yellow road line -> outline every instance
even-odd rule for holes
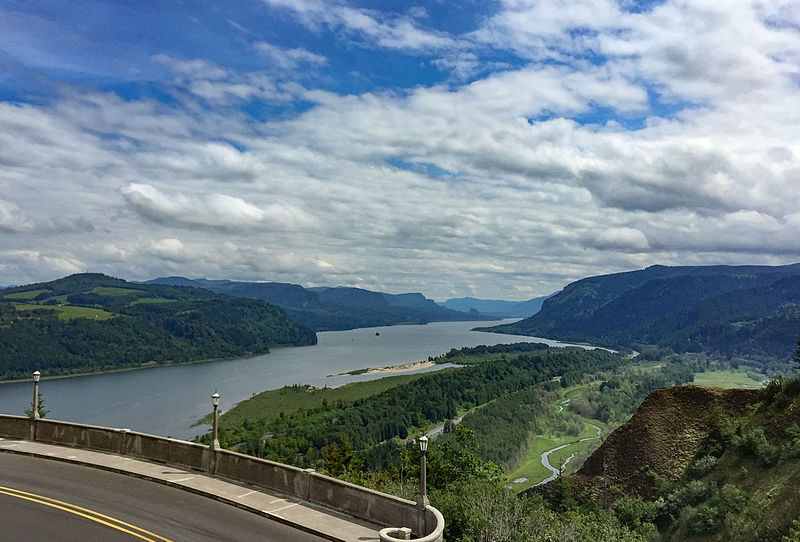
[[[55,499],[24,491],[6,487],[0,485],[0,494],[3,494],[41,504],[65,511],[102,524],[149,542],[172,542],[171,540],[120,520],[89,509]]]

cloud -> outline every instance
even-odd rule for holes
[[[0,231],[8,233],[13,233],[29,231],[33,228],[33,223],[31,219],[12,202],[0,199]]]
[[[365,40],[367,44],[384,48],[418,52],[448,49],[458,46],[456,40],[444,33],[421,28],[416,24],[421,14],[417,11],[413,11],[407,15],[390,15],[371,10],[354,8],[340,3],[321,2],[314,0],[262,0],[268,5],[293,11],[301,22],[313,30],[325,25],[334,31],[340,30],[351,36]]]
[[[302,64],[306,64],[314,66],[320,66],[326,64],[328,61],[326,57],[311,52],[303,48],[284,49],[266,42],[257,42],[253,46],[259,53],[268,58],[278,67],[284,69],[293,69]]]
[[[254,99],[258,99],[280,103],[290,101],[294,98],[295,92],[293,85],[287,85],[263,73],[257,72],[242,73],[224,68],[202,59],[187,60],[160,54],[154,56],[153,60],[169,67],[175,76],[173,83],[178,91],[185,91],[208,102],[223,105]],[[281,58],[285,61],[293,60],[298,63],[302,61],[309,62],[308,58],[303,59],[301,50],[286,51]]]
[[[203,227],[225,230],[244,230],[253,228],[263,230],[295,231],[313,226],[313,218],[303,210],[285,204],[269,204],[262,209],[240,198],[221,194],[207,194],[192,196],[181,194],[166,194],[147,184],[131,183],[121,188],[121,193],[130,206],[139,214],[158,223],[186,227]]]
[[[636,228],[613,227],[597,231],[592,231],[586,240],[587,245],[597,249],[604,250],[608,249],[635,252],[641,252],[646,250],[650,247],[647,238],[643,232]]]
[[[545,295],[582,276],[661,264],[786,263],[799,260],[800,95],[795,74],[800,72],[800,33],[789,23],[797,8],[781,2],[718,4],[701,0],[660,2],[638,13],[612,2],[509,1],[499,3],[491,14],[476,14],[461,33],[419,10],[390,14],[342,2],[270,0],[259,8],[292,30],[259,38],[281,43],[279,47],[229,25],[244,59],[226,60],[213,51],[147,52],[171,74],[148,92],[64,84],[57,98],[36,103],[0,102],[0,230],[0,263],[0,283],[54,278],[65,269],[93,269],[136,280],[171,274],[331,285],[354,285],[396,292],[418,290],[435,297]],[[363,58],[365,78],[348,87],[350,63]]]
[[[164,238],[152,243],[151,247],[153,255],[158,257],[177,262],[186,262],[191,260],[192,258],[181,241],[175,238]]]

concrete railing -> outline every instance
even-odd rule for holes
[[[317,473],[312,469],[303,469],[222,449],[215,450],[200,444],[127,430],[40,419],[34,421],[27,417],[0,415],[0,437],[20,439],[106,452],[178,466],[209,473],[229,480],[279,492],[301,500],[322,505],[328,508],[380,525],[408,527],[417,538],[411,539],[426,542],[440,542],[443,536],[444,520],[440,512],[429,505],[424,511],[418,509],[414,502],[359,486]],[[400,528],[392,527],[381,531],[381,540],[392,541],[409,539],[392,537],[391,532],[402,532]]]

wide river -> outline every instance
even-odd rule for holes
[[[564,345],[547,339],[469,331],[474,327],[492,324],[485,322],[441,322],[425,325],[394,326],[318,333],[318,344],[314,346],[275,348],[268,355],[184,365],[168,366],[104,374],[41,380],[40,389],[50,419],[131,429],[148,433],[186,439],[207,431],[207,426],[191,426],[211,410],[211,396],[216,389],[222,397],[220,407],[223,411],[258,392],[295,384],[335,387],[351,382],[369,380],[386,376],[382,374],[330,377],[326,376],[368,367],[375,368],[422,360],[445,353],[452,348],[520,342],[541,342],[553,345]],[[0,383],[0,413],[21,415],[32,401],[32,382]],[[445,366],[439,365],[426,370],[436,370]]]

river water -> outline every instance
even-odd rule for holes
[[[222,396],[220,407],[223,411],[231,408],[234,404],[262,391],[295,384],[335,387],[351,382],[381,378],[386,374],[326,376],[368,367],[381,367],[422,360],[445,353],[452,348],[520,342],[541,342],[557,346],[563,343],[539,338],[470,331],[473,327],[487,325],[487,322],[440,322],[424,325],[394,326],[318,333],[318,344],[313,346],[276,348],[266,355],[185,365],[169,366],[105,374],[42,380],[39,387],[50,419],[113,427],[127,428],[148,433],[185,439],[207,431],[207,426],[191,427],[195,422],[212,410],[210,397],[216,390]],[[0,413],[21,415],[32,401],[32,382],[0,384]],[[440,365],[422,371],[438,370],[448,365]]]

